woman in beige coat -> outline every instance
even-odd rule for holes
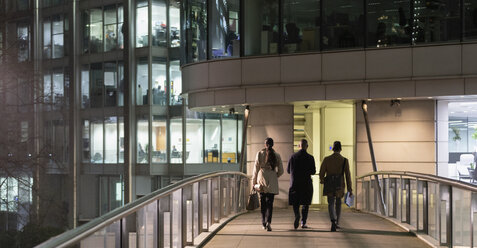
[[[252,182],[255,188],[260,194],[262,221],[263,228],[268,231],[272,231],[270,224],[271,224],[273,208],[274,196],[279,194],[278,179],[284,172],[281,158],[279,154],[272,148],[274,143],[272,138],[267,138],[265,141],[265,148],[261,150],[257,153],[253,171]]]

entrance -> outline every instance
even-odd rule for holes
[[[322,185],[319,181],[319,172],[321,163],[325,157],[333,154],[332,145],[334,141],[341,141],[342,145],[342,150],[341,154],[349,160],[351,174],[351,178],[353,182],[353,190],[356,192],[354,181],[355,181],[355,104],[352,102],[338,101],[315,101],[311,102],[298,102],[294,104],[294,152],[298,151],[298,144],[301,139],[307,139],[309,144],[308,152],[315,157],[316,173],[312,178],[313,179],[314,193],[312,203],[313,205],[322,204],[327,204],[327,200],[322,194]]]

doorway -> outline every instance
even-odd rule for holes
[[[327,204],[327,200],[322,194],[322,185],[319,181],[319,172],[321,163],[325,157],[333,154],[332,145],[334,141],[339,140],[342,144],[342,150],[341,154],[349,160],[353,189],[355,189],[355,112],[355,104],[351,101],[314,101],[310,102],[298,102],[294,103],[294,152],[298,151],[298,144],[301,139],[307,139],[309,144],[308,153],[314,156],[316,167],[316,175],[312,176],[314,191],[312,203],[314,205]]]

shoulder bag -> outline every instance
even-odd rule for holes
[[[254,210],[258,208],[259,206],[259,201],[257,191],[254,189],[253,188],[249,195],[248,200],[246,207],[247,210]]]

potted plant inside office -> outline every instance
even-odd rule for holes
[[[452,133],[453,131],[454,137],[452,138],[453,140],[453,141],[457,142],[461,140],[460,131],[457,127],[451,127]]]

